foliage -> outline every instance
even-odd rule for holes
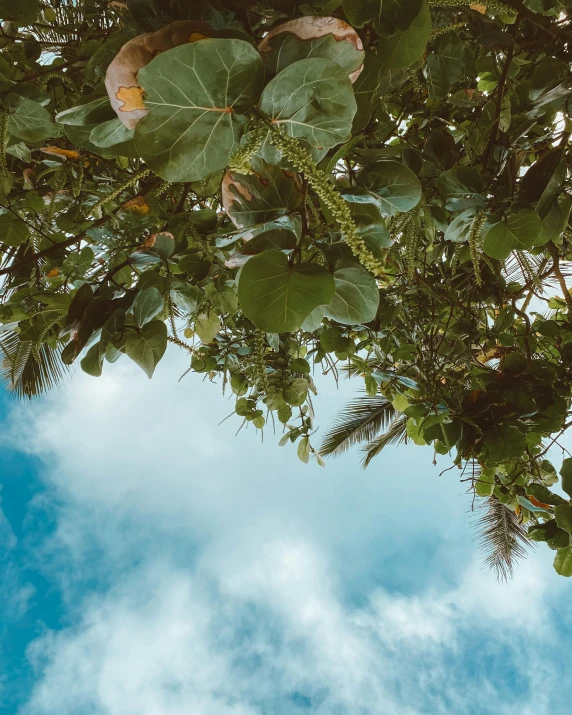
[[[365,466],[388,444],[404,441],[432,445],[437,454],[450,454],[476,497],[488,506],[483,522],[492,566],[506,576],[526,537],[556,550],[555,567],[561,575],[572,575],[572,460],[565,460],[561,473],[564,497],[549,489],[560,481],[546,454],[569,425],[572,390],[572,297],[566,285],[567,264],[572,258],[571,106],[571,0],[407,0],[309,0],[217,0],[213,2],[170,0],[0,2],[0,347],[3,377],[14,391],[29,398],[56,384],[74,362],[94,377],[126,355],[151,377],[170,342],[188,353],[191,368],[236,394],[235,414],[261,431],[269,418],[285,426],[281,444],[296,443],[300,460],[322,459],[314,443],[313,368],[337,379],[340,368],[364,383],[367,395],[350,406],[324,441],[323,454],[337,453],[363,442]]]

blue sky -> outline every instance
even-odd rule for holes
[[[572,656],[571,582],[553,574],[549,550],[538,548],[507,586],[500,586],[482,568],[468,521],[470,502],[454,470],[437,476],[449,464],[445,456],[433,467],[431,451],[414,447],[387,451],[367,470],[360,469],[355,452],[320,467],[301,465],[291,447],[279,448],[275,436],[243,432],[236,438],[237,421],[220,422],[232,409],[232,402],[195,374],[176,382],[187,364],[177,352],[168,354],[151,382],[127,360],[108,367],[100,380],[77,373],[63,388],[34,404],[0,401],[0,556],[2,563],[0,622],[0,711],[22,715],[269,715],[436,715],[455,712],[480,715],[570,714],[567,664]],[[359,386],[320,384],[316,421],[323,427]]]

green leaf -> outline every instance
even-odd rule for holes
[[[526,439],[524,434],[516,427],[504,424],[496,427],[493,431],[486,435],[484,442],[489,454],[490,459],[497,463],[501,463],[515,457],[519,457],[526,448]]]
[[[101,346],[99,342],[96,342],[88,351],[84,358],[80,362],[81,369],[86,373],[92,376],[97,377],[101,376],[103,365],[103,354],[101,350]]]
[[[167,327],[161,320],[155,320],[148,323],[138,332],[130,330],[125,345],[125,352],[134,362],[142,368],[149,378],[151,378],[158,363],[165,353],[167,345]]]
[[[519,250],[530,249],[534,244],[542,230],[542,225],[539,217],[534,210],[524,209],[508,217],[508,221],[495,224],[486,235],[483,245],[483,250],[485,254],[492,258],[503,260],[507,258],[513,250]]]
[[[572,577],[572,548],[569,547],[564,549],[559,549],[556,554],[554,561],[554,568],[559,575],[566,577]]]
[[[6,246],[15,247],[19,246],[27,240],[30,234],[27,224],[11,212],[0,213],[0,243]]]
[[[359,265],[337,269],[333,274],[335,285],[335,293],[331,302],[326,308],[325,316],[346,325],[355,325],[369,322],[375,318],[379,304],[379,290],[375,278]]]
[[[568,503],[557,505],[554,510],[554,515],[557,523],[560,528],[564,530],[568,533],[572,535],[572,506]]]
[[[471,225],[477,213],[476,208],[469,208],[457,216],[449,225],[445,233],[445,240],[456,242],[465,242],[469,240]]]
[[[90,136],[90,140],[94,145],[105,148],[133,140],[134,135],[134,131],[128,128],[117,118],[105,122],[99,125],[92,130]]]
[[[493,469],[487,470],[483,469],[475,484],[475,491],[478,497],[487,497],[492,495],[495,487],[495,470]]]
[[[430,98],[434,100],[444,99],[448,94],[452,85],[462,80],[467,71],[467,48],[456,32],[448,32],[442,37],[438,39],[434,46],[434,52],[428,55],[425,67]]]
[[[34,101],[16,94],[10,94],[4,99],[4,104],[9,113],[8,130],[11,134],[25,141],[38,142],[57,135],[57,128],[53,122],[49,113],[44,107]]]
[[[272,124],[284,130],[293,137],[306,140],[313,147],[329,148],[346,141],[350,139],[353,119],[357,109],[350,80],[344,70],[337,64],[329,60],[317,59],[307,59],[294,63],[280,73],[265,87],[260,100],[260,110],[271,120]]]
[[[409,28],[383,40],[378,47],[378,54],[385,66],[391,69],[402,69],[408,67],[424,54],[425,50],[432,28],[431,15],[427,0],[423,0],[420,10]]]
[[[197,181],[224,169],[238,145],[247,123],[244,113],[250,110],[257,100],[262,88],[264,71],[262,60],[257,52],[247,41],[227,39],[205,39],[198,42],[181,45],[160,54],[139,72],[138,81],[145,91],[145,106],[151,111],[136,125],[135,142],[142,158],[155,173],[169,181]]]
[[[405,30],[413,23],[421,8],[422,0],[342,0],[342,6],[345,14],[351,24],[355,27],[362,27],[373,20],[376,30],[381,34],[392,35],[401,30]]]
[[[567,458],[563,460],[562,466],[560,470],[560,474],[562,483],[562,488],[572,499],[572,458]]]
[[[309,439],[307,437],[303,437],[298,443],[297,454],[298,457],[303,463],[308,464],[310,457],[311,451]]]
[[[437,187],[441,195],[445,200],[445,207],[451,211],[464,211],[465,209],[482,206],[484,202],[482,177],[476,170],[471,168],[462,166],[441,173],[437,181]]]
[[[389,217],[401,212],[406,212],[417,206],[421,199],[422,193],[421,185],[416,175],[404,165],[394,161],[379,161],[365,167],[358,175],[358,184],[367,189],[375,196],[382,214]]]
[[[298,208],[303,200],[302,186],[298,176],[279,167],[273,166],[260,159],[255,158],[252,163],[253,173],[248,176],[227,171],[222,183],[222,202],[227,215],[238,228],[252,227],[273,220]]]
[[[297,378],[284,388],[282,392],[284,400],[291,406],[301,406],[306,400],[308,392],[308,381],[304,378]]]
[[[290,265],[286,256],[279,251],[272,250],[261,253],[249,260],[243,268],[240,277],[238,289],[238,297],[244,313],[258,328],[271,333],[291,332],[298,329],[313,309],[321,305],[329,304],[333,299],[335,287],[334,280],[330,273],[323,267],[312,263]]]
[[[92,124],[98,124],[112,118],[114,113],[107,95],[105,95],[59,112],[55,117],[55,121],[62,124],[77,126],[82,126]]]
[[[360,38],[347,24],[337,18],[312,16],[297,18],[272,29],[265,37],[258,48],[264,62],[268,79],[279,73],[288,66],[298,61],[309,58],[327,59],[337,63],[350,75],[362,67],[364,55]]]
[[[139,292],[133,306],[133,311],[135,323],[138,327],[141,327],[153,319],[163,310],[164,304],[163,296],[156,287],[150,287]]]
[[[200,295],[199,289],[194,285],[180,281],[174,281],[171,285],[171,289],[170,293],[172,302],[187,313],[191,314],[196,310]]]
[[[361,200],[362,196],[353,192],[343,192],[342,196],[348,202],[352,217],[358,229],[359,234],[363,239],[376,258],[383,260],[385,257],[384,249],[391,247],[392,241],[377,201],[374,203],[366,203]]]
[[[212,342],[219,331],[221,326],[220,318],[218,316],[215,312],[211,310],[208,313],[204,313],[198,317],[195,323],[195,332],[204,344],[208,344]]]

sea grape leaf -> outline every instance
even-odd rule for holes
[[[305,263],[290,265],[286,256],[281,251],[271,250],[254,256],[243,268],[239,279],[238,292],[239,301],[246,316],[260,329],[272,333],[291,332],[298,329],[313,309],[321,305],[329,304],[334,296],[335,286],[333,276],[319,264]]]
[[[401,212],[406,212],[417,206],[421,199],[422,191],[420,182],[414,172],[398,162],[382,160],[366,166],[358,175],[358,183],[374,195],[383,215],[389,217]]]
[[[425,50],[432,28],[431,15],[427,0],[423,0],[420,10],[410,26],[405,30],[398,32],[379,43],[378,50],[378,55],[381,59],[385,67],[396,70],[408,67],[424,54]]]
[[[243,115],[256,103],[264,80],[264,70],[262,60],[256,50],[246,41],[226,39],[206,39],[199,42],[179,46],[159,55],[139,72],[138,79],[145,92],[145,105],[150,111],[135,127],[135,143],[142,158],[155,173],[169,181],[197,181],[225,168],[232,154],[238,147],[241,136],[246,128],[247,120]]]
[[[421,8],[422,0],[343,0],[342,5],[345,14],[351,24],[355,27],[362,27],[371,21],[380,34],[392,35],[399,31],[405,30],[413,23]]]
[[[0,242],[6,246],[15,247],[19,246],[26,241],[30,234],[30,231],[26,223],[17,216],[7,211],[0,214]]]
[[[572,535],[572,507],[569,503],[565,503],[555,507],[554,512],[555,517],[558,527],[564,530],[568,533]]]
[[[526,438],[522,431],[515,427],[510,425],[502,424],[495,428],[495,430],[487,434],[484,440],[485,446],[487,447],[490,457],[494,462],[501,463],[515,457],[519,457],[526,448]]]
[[[375,318],[380,301],[379,290],[375,278],[359,265],[340,268],[333,273],[335,285],[335,293],[333,298],[326,308],[325,315],[330,318],[342,324],[349,325],[355,325],[369,322]]]
[[[139,292],[133,306],[133,311],[135,323],[138,327],[141,327],[157,316],[163,310],[164,304],[163,297],[160,292],[156,287],[149,287]]]
[[[564,459],[560,470],[560,474],[562,482],[562,487],[565,492],[572,498],[572,457]]]
[[[572,577],[572,547],[557,550],[557,552],[554,561],[554,568],[559,575],[567,577]]]
[[[110,104],[108,96],[104,95],[62,111],[55,115],[55,121],[61,124],[76,126],[82,126],[92,124],[97,124],[112,119],[114,114]]]
[[[270,119],[273,125],[285,131],[295,138],[304,139],[313,147],[330,148],[350,139],[353,119],[357,109],[351,83],[345,71],[336,63],[326,59],[305,59],[290,65],[267,84],[262,94],[259,107],[263,114]]]
[[[539,216],[532,209],[523,209],[517,213],[510,215],[506,223],[500,222],[494,225],[486,235],[483,245],[483,250],[485,254],[492,258],[503,260],[507,258],[513,250],[521,250],[530,249],[541,234],[542,226]]]
[[[483,193],[483,183],[481,175],[474,169],[462,166],[441,173],[437,181],[437,187],[441,195],[445,200],[445,207],[451,211],[463,211],[469,208],[481,206],[485,200]]]
[[[298,175],[267,163],[261,159],[256,159],[252,162],[253,174],[243,175],[228,171],[223,179],[222,186],[222,202],[227,215],[238,228],[251,227],[277,218],[293,211],[299,207],[303,198],[302,186]]]
[[[97,146],[105,148],[133,140],[134,134],[133,129],[128,129],[118,118],[107,121],[99,125],[92,130],[90,136],[90,141]]]
[[[219,331],[221,326],[221,322],[219,316],[212,310],[208,311],[210,312],[199,315],[195,322],[195,331],[197,335],[204,344],[208,344],[212,342]]]
[[[258,48],[265,65],[267,77],[269,78],[279,73],[288,66],[298,61],[309,58],[321,58],[336,62],[349,74],[352,81],[357,79],[363,66],[364,53],[361,38],[351,26],[342,20],[332,17],[309,16],[297,18],[271,29],[261,42]]]
[[[161,320],[153,320],[142,327],[141,331],[130,330],[125,345],[125,353],[151,378],[158,363],[165,353],[167,345],[167,327]]]
[[[28,98],[13,93],[8,95],[4,100],[4,105],[9,113],[8,122],[8,130],[10,134],[25,141],[38,142],[58,134],[58,130],[49,113],[42,105]]]

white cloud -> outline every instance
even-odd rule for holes
[[[73,626],[35,641],[29,650],[38,670],[38,682],[24,711],[28,715],[75,715],[80,711],[96,715],[290,715],[300,711],[290,695],[311,698],[311,712],[320,715],[438,715],[457,711],[477,714],[546,711],[548,674],[527,664],[553,635],[546,604],[548,583],[556,591],[547,552],[533,558],[508,588],[497,586],[476,567],[465,511],[467,504],[453,472],[439,478],[427,451],[415,449],[389,453],[367,472],[357,468],[355,454],[331,463],[326,470],[302,467],[291,448],[277,449],[275,436],[267,435],[263,446],[253,432],[233,437],[239,421],[216,424],[232,410],[232,401],[225,402],[216,387],[193,376],[176,383],[186,366],[179,355],[169,355],[151,383],[131,364],[122,360],[98,380],[79,375],[66,389],[37,404],[18,407],[12,415],[11,440],[41,459],[58,502],[58,531],[52,546],[53,573],[64,585]],[[534,693],[503,705],[496,674],[485,670],[477,683],[463,660],[476,656],[471,643],[481,640],[504,651],[493,663],[498,671],[507,658]],[[330,389],[318,402],[318,422],[325,426],[351,391],[345,387],[339,396]],[[114,585],[105,593],[90,597],[78,592],[77,583],[97,569]],[[399,594],[390,583],[415,583],[414,593]],[[466,710],[469,696],[482,709]]]
[[[111,592],[88,601],[79,625],[36,641],[30,650],[41,676],[23,715],[92,713],[98,715],[261,715],[266,712],[297,712],[290,698],[296,691],[311,699],[311,711],[323,715],[334,713],[378,713],[382,701],[384,715],[465,712],[484,713],[545,712],[553,680],[534,656],[543,639],[554,637],[549,625],[532,627],[524,615],[524,607],[533,612],[542,608],[542,588],[530,589],[531,579],[516,579],[512,597],[524,599],[522,614],[495,612],[494,604],[500,588],[475,588],[475,571],[469,570],[456,590],[408,597],[391,595],[379,588],[363,608],[342,607],[322,557],[306,544],[289,541],[267,545],[248,569],[238,567],[231,574],[191,573],[166,563],[148,563],[126,577]],[[462,661],[469,656],[471,638],[494,639],[505,661],[498,659],[475,680]],[[493,669],[513,664],[524,669],[525,690],[505,702],[493,679]],[[543,575],[535,560],[530,569],[537,579]]]

